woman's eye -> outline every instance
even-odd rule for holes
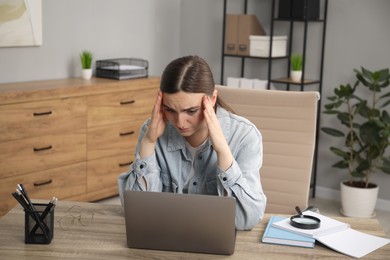
[[[193,110],[189,110],[186,112],[190,115],[196,114],[195,113],[199,110],[197,109]]]
[[[174,113],[175,111],[169,108],[165,107],[165,111],[169,113]]]

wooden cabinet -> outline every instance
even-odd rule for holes
[[[78,79],[70,79],[4,84],[0,85],[0,217],[17,203],[11,194],[15,189],[17,183],[22,183],[26,186],[31,198],[51,199],[54,195],[59,198],[83,201],[93,201],[118,194],[117,179],[119,174],[127,170],[133,160],[140,127],[150,115],[159,85],[159,78],[146,78],[121,81],[95,78],[89,81]]]

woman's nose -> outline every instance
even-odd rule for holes
[[[181,113],[180,112],[177,116],[177,121],[176,123],[178,128],[184,128],[185,124],[185,115]]]

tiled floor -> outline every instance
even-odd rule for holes
[[[320,211],[320,213],[331,217],[332,216],[342,216],[339,211],[340,211],[340,202],[318,198],[310,198],[309,201],[309,205],[311,205],[317,207]],[[377,210],[376,213],[376,217],[382,226],[385,232],[390,239],[390,211],[383,211]],[[120,205],[120,202],[119,197],[115,197],[107,199],[98,202],[100,203],[115,204]]]

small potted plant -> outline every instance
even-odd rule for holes
[[[82,69],[82,78],[85,79],[90,79],[92,76],[92,64],[93,56],[92,52],[85,50],[80,54],[80,58]]]
[[[296,82],[300,82],[302,78],[302,67],[303,59],[301,54],[294,53],[296,54],[292,54],[291,59],[291,70],[290,74],[291,80]]]
[[[390,117],[389,113],[390,97],[390,92],[387,88],[390,84],[389,68],[372,72],[362,67],[361,71],[355,70],[357,80],[352,87],[350,84],[342,85],[334,89],[334,96],[327,97],[329,101],[325,106],[325,113],[338,119],[340,128],[332,127],[322,127],[321,130],[325,133],[337,138],[342,138],[341,146],[337,147],[330,147],[331,151],[341,159],[331,166],[345,170],[349,172],[349,179],[341,183],[341,210],[344,215],[351,217],[369,217],[373,216],[378,193],[378,188],[377,184],[371,182],[372,175],[376,172],[381,172],[390,174],[390,157],[386,150],[390,143]]]

